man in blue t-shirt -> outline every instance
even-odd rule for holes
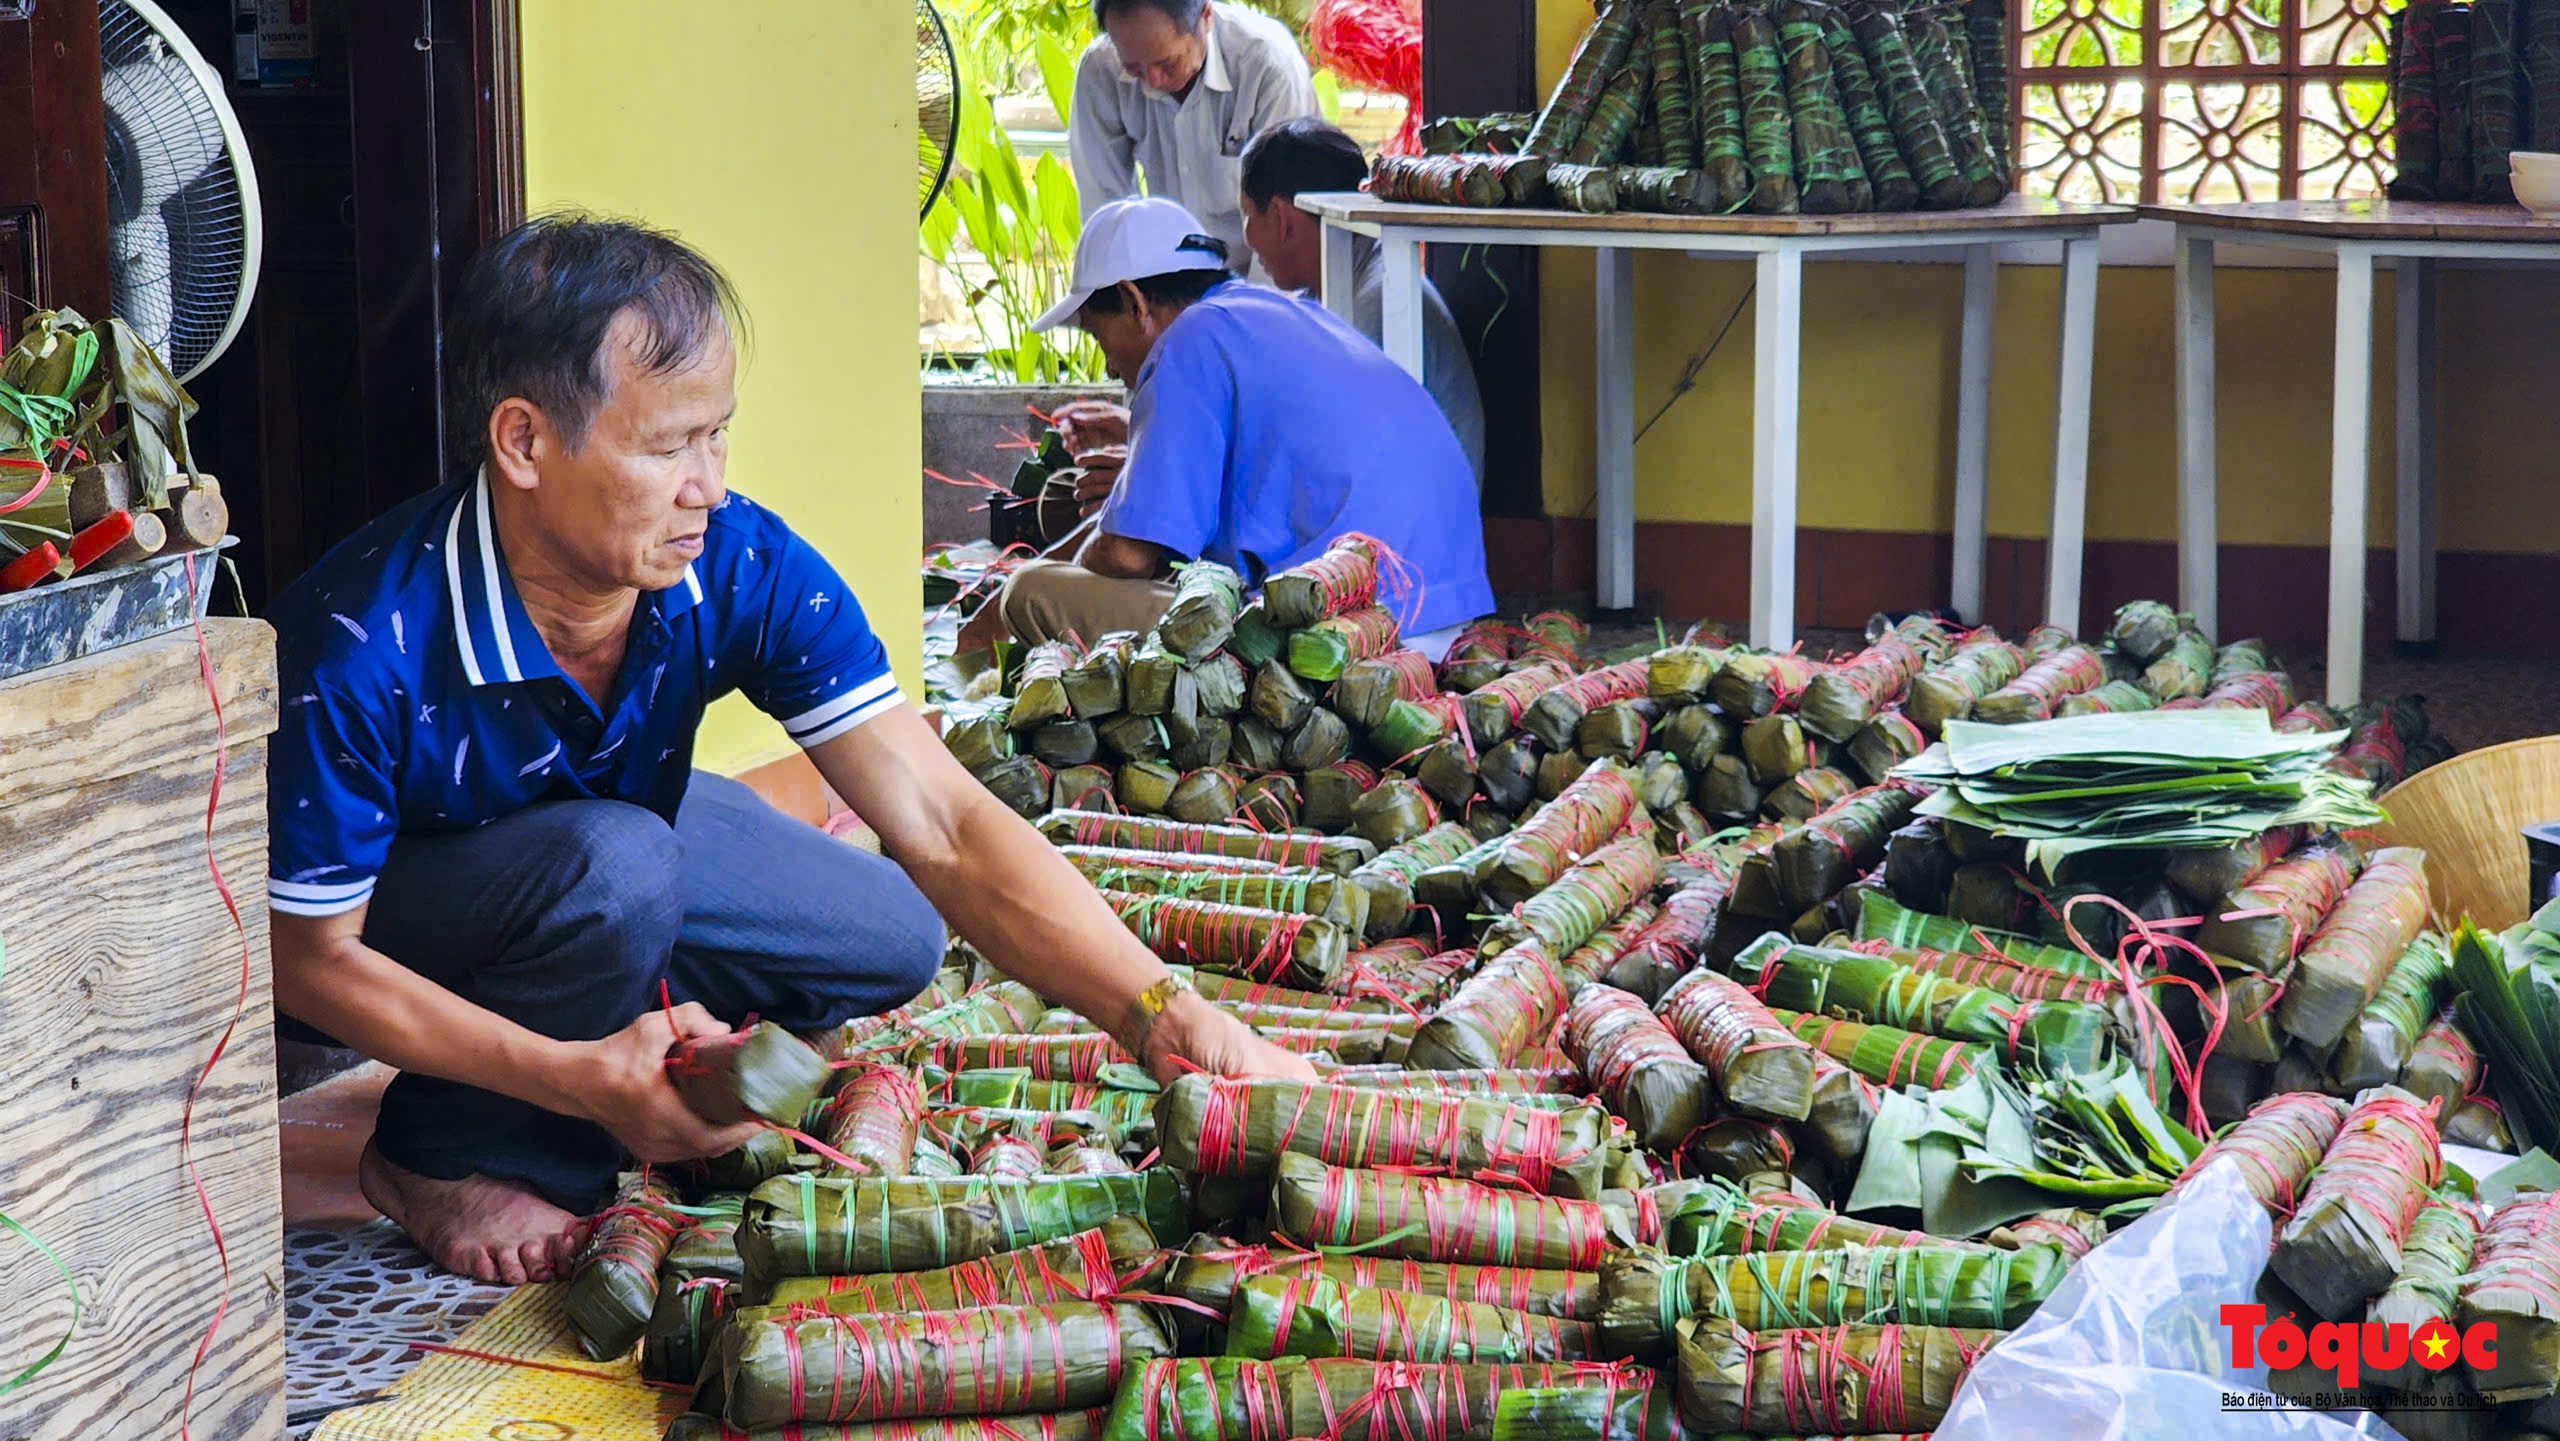
[[[1362,533],[1402,563],[1389,571],[1406,582],[1385,597],[1410,645],[1437,659],[1460,627],[1493,609],[1472,467],[1431,395],[1359,333],[1316,303],[1227,277],[1225,247],[1175,202],[1153,198],[1118,201],[1095,212],[1077,246],[1072,292],[1037,323],[1041,330],[1076,323],[1096,339],[1113,374],[1131,387],[1127,463],[1087,528],[1061,549],[1075,558],[1034,561],[1015,572],[994,610],[1011,634],[1032,641],[1148,628],[1170,603],[1169,567],[1176,562],[1204,558],[1235,568],[1256,589],[1267,574],[1316,558],[1340,535]]]
[[[727,1153],[757,1128],[707,1122],[667,1079],[670,1048],[756,1016],[805,1034],[909,1002],[933,977],[946,951],[945,919],[993,963],[1096,1022],[1162,1079],[1187,1069],[1313,1079],[1311,1068],[1208,1005],[1133,937],[1069,862],[964,771],[901,696],[884,649],[842,577],[775,514],[726,489],[727,427],[736,408],[733,294],[711,263],[671,238],[627,224],[554,217],[523,225],[472,261],[448,320],[448,414],[466,477],[400,506],[336,547],[275,603],[282,701],[269,757],[272,947],[276,1004],[293,1035],[342,1042],[397,1067],[358,1173],[366,1197],[448,1268],[508,1284],[561,1277],[626,1157],[659,1164]],[[875,857],[770,809],[739,783],[691,769],[695,732],[706,705],[735,690],[778,719],[883,843]]]

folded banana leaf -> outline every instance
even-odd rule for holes
[[[1656,743],[1673,756],[1687,770],[1694,774],[1704,771],[1716,756],[1730,750],[1736,732],[1712,706],[1694,704],[1667,711],[1655,733]]]
[[[1450,733],[1452,724],[1445,710],[1400,698],[1389,705],[1385,718],[1367,732],[1369,746],[1391,764],[1421,753],[1439,742]]]
[[[1535,940],[1551,955],[1570,955],[1652,889],[1659,878],[1660,862],[1649,835],[1640,833],[1604,846],[1580,858],[1556,880],[1487,927],[1480,940],[1480,952],[1490,960],[1514,946]]]
[[[1277,661],[1264,663],[1256,669],[1247,693],[1247,708],[1252,718],[1276,732],[1285,734],[1297,728],[1318,705],[1315,690]]]
[[[1053,842],[1200,855],[1234,856],[1345,874],[1375,857],[1375,848],[1358,839],[1282,832],[1261,832],[1237,826],[1207,826],[1093,812],[1057,811],[1040,818],[1040,828]]]
[[[1401,647],[1399,629],[1391,612],[1373,605],[1343,612],[1288,633],[1286,643],[1287,666],[1297,675],[1317,683],[1337,680],[1352,662],[1379,658]]]
[[[1239,659],[1247,668],[1258,667],[1277,659],[1285,652],[1287,632],[1271,623],[1264,603],[1258,597],[1240,610],[1224,653]]]
[[[1813,1048],[1786,1031],[1759,998],[1729,977],[1701,969],[1686,976],[1666,993],[1658,1007],[1664,1022],[1690,1055],[1708,1070],[1727,1105],[1744,1114],[1775,1120],[1802,1121],[1812,1109],[1816,1056]]]
[[[2313,844],[2266,868],[2248,884],[2232,892],[2209,909],[2195,942],[2206,951],[2269,974],[2284,971],[2318,931],[2320,922],[2349,889],[2361,867],[2361,857],[2350,844]],[[2394,959],[2407,943],[2405,938],[2385,959]]]
[[[955,721],[946,727],[943,740],[955,759],[974,774],[1016,754],[1016,740],[1008,724],[1010,701],[1000,696],[990,709],[968,719]]]
[[[1747,723],[1741,731],[1740,750],[1754,781],[1765,787],[1775,787],[1799,773],[1823,767],[1830,759],[1831,747],[1825,742],[1808,738],[1797,715],[1781,711]]]
[[[1666,813],[1686,803],[1690,785],[1688,773],[1669,753],[1658,749],[1647,752],[1636,758],[1633,784],[1644,807],[1660,821]]]
[[[2334,1046],[2378,992],[2387,974],[2423,929],[2431,912],[2423,851],[2397,846],[2377,851],[2300,952],[2276,1015],[2278,1025],[2313,1048]]]
[[[1924,665],[1922,651],[1899,630],[1879,638],[1859,654],[1814,676],[1808,683],[1798,709],[1807,731],[1834,742],[1847,743],[1885,707],[1905,693]]]
[[[729,1035],[680,1041],[669,1053],[665,1064],[670,1081],[696,1113],[722,1126],[757,1119],[779,1126],[797,1126],[831,1079],[825,1058],[813,1047],[779,1026],[766,1022]]]
[[[1153,817],[1162,815],[1184,777],[1173,767],[1161,760],[1129,760],[1114,775],[1112,799],[1120,809],[1134,816]]]
[[[1026,731],[1053,720],[1072,717],[1073,711],[1063,678],[1080,657],[1076,648],[1063,642],[1053,641],[1033,646],[1024,654],[1007,723],[1017,732]]]
[[[1609,1246],[1643,1241],[1644,1222],[1634,1194],[1613,1191],[1597,1202],[1536,1195],[1459,1180],[1339,1169],[1291,1152],[1278,1159],[1270,1211],[1275,1231],[1302,1245],[1404,1259],[1581,1271],[1593,1271]]]
[[[1114,793],[1115,775],[1111,769],[1098,765],[1070,766],[1055,772],[1051,777],[1048,809],[1076,808],[1116,809],[1117,803]]]
[[[1063,682],[1074,717],[1081,721],[1094,722],[1124,710],[1126,698],[1126,668],[1134,637],[1123,633],[1101,638],[1088,653],[1064,673]]]
[[[1256,1358],[1349,1356],[1378,1361],[1505,1363],[1577,1361],[1597,1355],[1597,1340],[1592,1324],[1466,1301],[1387,1290],[1349,1288],[1322,1274],[1251,1277],[1237,1289],[1227,1331],[1227,1355]]]
[[[1673,1441],[1679,1432],[1670,1401],[1651,1372],[1621,1363],[1485,1364],[1378,1362],[1349,1358],[1254,1360],[1231,1357],[1185,1357],[1136,1367],[1105,1421],[1104,1441],[1171,1441],[1175,1438],[1235,1438],[1239,1441],[1277,1441],[1284,1437],[1321,1437],[1333,1441],[1528,1441],[1549,1437],[1579,1441]]]
[[[2284,858],[2304,836],[2303,826],[2283,826],[2221,846],[2170,851],[2165,857],[2164,876],[2181,895],[2198,904],[2209,904],[2247,885],[2271,865]]]
[[[1490,804],[1468,807],[1471,820],[1483,812],[1491,811],[1500,822],[1496,835],[1509,830],[1509,819],[1537,800],[1540,755],[1534,739],[1516,735],[1479,754],[1476,777],[1482,800]],[[1473,896],[1472,884],[1467,893]]]
[[[744,1191],[792,1168],[797,1154],[792,1138],[778,1130],[766,1129],[756,1133],[738,1149],[725,1155],[687,1163],[669,1169],[698,1191]]]
[[[1240,1245],[1215,1236],[1197,1236],[1172,1259],[1163,1284],[1164,1294],[1222,1316],[1229,1314],[1239,1287],[1252,1278],[1322,1276],[1345,1288],[1393,1291],[1485,1305],[1536,1316],[1586,1322],[1597,1318],[1600,1303],[1597,1277],[1593,1273],[1423,1262]]]
[[[2106,964],[2075,951],[2048,945],[2028,936],[1985,929],[1946,916],[1921,913],[1880,895],[1862,895],[1856,937],[1859,942],[1882,941],[1892,946],[1952,952],[1991,950],[2020,964],[2103,981],[2116,979]],[[1953,843],[1958,832],[1950,827],[1949,840]]]
[[[1708,1119],[1714,1103],[1714,1083],[1709,1071],[1692,1059],[1680,1040],[1638,998],[1608,985],[1590,984],[1577,992],[1566,1015],[1562,1044],[1566,1052],[1614,1114],[1625,1119],[1639,1146],[1656,1150],[1670,1150]]]
[[[1195,561],[1176,567],[1172,599],[1155,630],[1156,639],[1165,649],[1195,664],[1218,650],[1233,632],[1242,603],[1242,580],[1232,569],[1211,562]]]
[[[2467,1096],[2477,1089],[2482,1077],[2482,1062],[2477,1048],[2449,1010],[2426,1028],[2397,1078],[2397,1084],[2424,1102],[2434,1103],[2440,1134]]]
[[[1762,809],[1768,816],[1787,822],[1802,823],[1854,795],[1859,789],[1856,782],[1843,771],[1833,767],[1825,766],[1800,771],[1770,789],[1765,796]]]
[[[2547,1194],[2518,1198],[2497,1210],[2481,1230],[2471,1270],[2464,1276],[2458,1309],[2463,1330],[2485,1321],[2495,1325],[2496,1361],[2488,1370],[2473,1369],[2473,1380],[2481,1395],[2498,1404],[2550,1396],[2560,1380],[2560,1198]]]
[[[1552,750],[1573,749],[1581,722],[1590,711],[1607,703],[1648,697],[1650,685],[1650,660],[1633,660],[1593,670],[1555,683],[1537,697],[1520,718],[1520,724]]]
[[[869,1065],[847,1072],[822,1112],[824,1140],[854,1166],[829,1159],[828,1174],[898,1176],[908,1171],[923,1110],[922,1094],[913,1076],[905,1070],[885,1065]]]
[[[1704,645],[1680,644],[1659,649],[1648,658],[1648,695],[1665,702],[1696,702],[1706,697],[1716,674],[1731,655],[1729,650]]]
[[[1397,698],[1419,703],[1439,691],[1429,658],[1411,649],[1399,649],[1377,658],[1351,662],[1333,685],[1328,696],[1328,705],[1356,730],[1366,732],[1381,723]]]
[[[2145,599],[2127,603],[2116,611],[2106,637],[2111,644],[2140,664],[2147,665],[2171,649],[2182,634],[2189,632],[2188,622],[2170,607],[2158,601]]]
[[[2030,1317],[2065,1275],[2069,1264],[2059,1248],[2038,1245],[2019,1250],[1934,1246],[1750,1253],[1731,1257],[1681,1258],[1642,1248],[1614,1252],[1602,1262],[1599,1332],[1609,1354],[1656,1362],[1671,1357],[1678,1321],[1691,1316],[1726,1319],[1753,1333],[1847,1325],[1889,1324],[2014,1329]]]
[[[1801,654],[1741,653],[1730,655],[1716,673],[1709,687],[1709,696],[1730,720],[1748,722],[1782,709],[1794,710],[1814,677],[1823,669],[1821,663]]]
[[[1178,1077],[1167,1087],[1158,1109],[1158,1130],[1164,1163],[1206,1175],[1257,1178],[1271,1176],[1284,1154],[1304,1155],[1332,1165],[1484,1179],[1548,1194],[1593,1200],[1603,1191],[1609,1161],[1609,1115],[1590,1103],[1562,1111],[1520,1107],[1502,1098],[1443,1097],[1276,1080],[1248,1080],[1195,1073]]]
[[[1369,1003],[1384,1003],[1403,1010],[1438,1005],[1476,966],[1477,958],[1471,948],[1445,951],[1432,951],[1426,937],[1412,937],[1426,944],[1419,955],[1399,952],[1393,957],[1372,957],[1382,947],[1354,953],[1347,961],[1336,988],[1345,996]]]
[[[1304,800],[1301,816],[1308,829],[1338,833],[1349,826],[1352,807],[1360,796],[1378,783],[1379,773],[1364,761],[1347,760],[1331,765],[1315,768],[1301,777]]]
[[[777,1177],[749,1194],[737,1246],[751,1278],[925,1270],[1072,1236],[1119,1215],[1138,1216],[1158,1236],[1187,1233],[1189,1200],[1172,1170],[1153,1169],[1130,1175],[1061,1177],[1017,1181],[980,1177],[917,1179]]]
[[[1232,770],[1221,766],[1192,771],[1182,777],[1164,797],[1159,809],[1167,818],[1192,823],[1215,823],[1227,820],[1236,812],[1239,802],[1240,780]]]
[[[2098,651],[2077,644],[2055,652],[2035,662],[2013,680],[1977,701],[1969,718],[1988,724],[2007,724],[2051,718],[2064,698],[2104,685],[2108,678],[2107,664]]]
[[[1711,1122],[1695,1131],[1677,1151],[1676,1169],[1683,1175],[1723,1179],[1748,1186],[1758,1176],[1795,1176],[1800,1172],[1818,1172],[1818,1165],[1808,1160],[1800,1166],[1792,1133],[1783,1124],[1729,1115]],[[1813,1179],[1828,1182],[1817,1174]]]
[[[2236,1160],[2252,1193],[2278,1221],[2294,1213],[2296,1197],[2336,1138],[2348,1107],[2339,1099],[2311,1092],[2292,1092],[2268,1096],[2214,1140],[2192,1161],[2172,1195],[2223,1155]]]
[[[1998,1064],[1991,1046],[1935,1037],[1898,1028],[1772,1008],[1772,1013],[1791,1033],[1870,1080],[1888,1087],[1917,1085],[1934,1090],[1957,1084],[1978,1069]]]
[[[583,1352],[594,1360],[610,1360],[624,1355],[640,1340],[656,1308],[661,1268],[670,1248],[691,1223],[677,1208],[680,1199],[674,1186],[645,1172],[624,1179],[613,1204],[598,1214],[590,1240],[575,1263],[561,1307]]]
[[[1653,923],[1658,913],[1650,902],[1639,900],[1566,957],[1558,969],[1570,995],[1603,976]]]
[[[1189,770],[1225,765],[1232,756],[1234,729],[1229,720],[1216,716],[1186,717],[1178,713],[1161,716],[1166,740],[1165,758],[1173,767]],[[1080,801],[1057,809],[1087,809],[1086,804]]]
[[[1197,682],[1181,657],[1158,642],[1151,642],[1129,655],[1125,676],[1125,709],[1133,715],[1163,718],[1177,715],[1195,723],[1199,716]]]
[[[1440,823],[1440,810],[1428,793],[1412,781],[1389,778],[1362,795],[1353,807],[1352,828],[1359,838],[1381,850],[1391,849],[1419,838]]]
[[[1569,1066],[1499,1069],[1410,1069],[1400,1066],[1343,1067],[1328,1078],[1336,1085],[1355,1085],[1366,1089],[1423,1091],[1437,1094],[1496,1096],[1549,1103],[1561,1107],[1580,1104],[1579,1094],[1586,1086],[1578,1071]]]
[[[2416,1099],[2392,1086],[2369,1091],[2347,1116],[2278,1237],[2270,1269],[2322,1318],[2339,1321],[2354,1316],[2399,1273],[2403,1238],[2420,1205],[2443,1179],[2436,1123]]]
[[[1780,900],[1795,910],[1805,908],[1837,892],[1851,879],[1882,862],[1892,832],[1906,821],[1920,798],[1917,790],[1894,782],[1860,791],[1830,806],[1778,840],[1770,853]]]
[[[1254,776],[1241,790],[1236,822],[1244,827],[1276,833],[1302,831],[1298,818],[1303,805],[1297,778],[1291,774],[1270,773]]]
[[[2120,981],[2071,973],[2013,960],[1997,951],[1979,950],[1959,953],[1873,941],[1856,943],[1851,949],[1882,957],[1913,971],[1943,976],[1955,982],[1994,991],[2024,1000],[2061,1000],[2105,1004],[2122,997],[2125,989]]]
[[[1377,553],[1367,540],[1346,537],[1333,543],[1324,554],[1303,564],[1271,573],[1264,581],[1262,603],[1270,624],[1283,631],[1294,630],[1345,612],[1374,604],[1378,595]]]
[[[1419,1071],[1509,1068],[1550,1030],[1569,1004],[1571,992],[1560,969],[1542,944],[1532,942],[1519,945],[1482,965],[1441,1002],[1417,1030],[1405,1062]]]
[[[2463,1100],[2443,1126],[2443,1138],[2447,1143],[2466,1146],[2501,1154],[2513,1154],[2517,1149],[2514,1138],[2497,1103],[2484,1093],[2474,1093]]]
[[[654,1311],[642,1335],[638,1366],[641,1379],[691,1387],[700,1376],[718,1335],[738,1308],[742,1284],[723,1277],[662,1278]]]
[[[1854,1177],[1863,1162],[1867,1139],[1879,1110],[1880,1090],[1826,1054],[1815,1052],[1811,1107],[1798,1132],[1808,1151],[1836,1177]]]
[[[732,1427],[718,1417],[691,1412],[674,1419],[662,1441],[1098,1441],[1108,1410],[1098,1409],[1005,1416],[928,1417],[877,1423],[787,1424],[777,1427],[748,1430]]]
[[[1173,1341],[1163,1322],[1147,1307],[1073,1302],[1038,1308],[989,1307],[970,1311],[772,1319],[729,1327],[721,1347],[727,1420],[749,1428],[803,1421],[871,1421],[916,1416],[995,1414],[1087,1408],[1110,1400],[1126,1369],[1172,1353]]]
[[[1944,663],[1930,666],[1912,681],[1905,712],[1924,737],[1935,740],[1947,720],[1969,718],[1977,702],[2017,678],[2026,664],[2023,651],[1986,629],[1961,644]]]
[[[2105,1007],[2084,1001],[2019,999],[1943,975],[1904,967],[1889,956],[1795,944],[1771,935],[1749,947],[1734,963],[1735,978],[1753,985],[1775,1008],[1813,1014],[1863,1017],[1890,1028],[1982,1044],[2014,1061],[2031,1060],[2048,1071],[2067,1073],[2094,1071],[2111,1052],[2113,1019]]]
[[[1578,754],[1589,759],[1613,759],[1631,763],[1651,745],[1652,727],[1662,714],[1659,704],[1648,698],[1614,700],[1594,707],[1584,715],[1575,730],[1574,747]],[[1685,777],[1680,788],[1685,792]]]
[[[2444,998],[2450,979],[2450,956],[2441,935],[2421,934],[2402,951],[2373,998],[2366,1004],[2330,1056],[2329,1079],[2335,1088],[2349,1095],[2393,1080],[2401,1071]]]
[[[1915,1325],[1869,1325],[1749,1332],[1730,1321],[1690,1316],[1677,1326],[1680,1414],[1691,1427],[1711,1431],[1737,1430],[1753,1433],[1843,1434],[1935,1429],[1973,1363],[2006,1334],[1998,1331]]]
[[[1199,707],[1205,717],[1230,717],[1242,710],[1249,681],[1249,667],[1235,654],[1219,650],[1190,668]]]
[[[1528,633],[1503,622],[1487,619],[1474,622],[1463,628],[1438,667],[1438,689],[1463,694],[1501,675],[1512,665],[1515,641],[1526,638]],[[1569,665],[1562,656],[1554,658]]]
[[[2192,627],[2181,630],[2161,654],[2147,662],[2141,683],[2144,690],[2158,702],[2203,696],[2211,686],[2216,658],[2212,643]]]
[[[900,1273],[781,1278],[773,1284],[766,1307],[741,1310],[741,1321],[769,1319],[789,1311],[805,1314],[925,1313],[991,1306],[1033,1307],[1071,1301],[1108,1302],[1125,1289],[1117,1277],[1154,1256],[1156,1239],[1137,1218],[1122,1216],[1062,1240],[1000,1253],[938,1269]]]
[[[1473,801],[1480,787],[1479,762],[1464,737],[1452,734],[1425,750],[1419,758],[1411,762],[1414,777],[1425,794],[1440,805],[1461,812]]]
[[[1705,770],[1696,776],[1692,794],[1693,801],[1707,816],[1728,821],[1746,822],[1760,816],[1765,798],[1764,790],[1752,775],[1748,762],[1738,754],[1728,753],[1711,757]]]
[[[1872,784],[1884,782],[1895,767],[1920,755],[1927,748],[1928,740],[1900,705],[1884,708],[1846,742],[1844,750],[1852,766]]]

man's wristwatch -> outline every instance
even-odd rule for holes
[[[1170,973],[1147,988],[1135,999],[1129,1030],[1131,1035],[1130,1052],[1142,1064],[1146,1064],[1145,1048],[1158,1019],[1177,996],[1197,992],[1180,974]]]

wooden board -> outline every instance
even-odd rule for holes
[[[2143,218],[2276,235],[2296,235],[2343,242],[2405,240],[2560,245],[2560,221],[2541,221],[2519,206],[2364,198],[2360,200],[2282,201],[2219,205],[2146,205],[2139,208]]]
[[[1462,207],[1382,202],[1361,193],[1321,193],[1296,196],[1299,207],[1324,218],[1404,226],[1566,232],[1608,231],[1713,236],[1803,237],[1907,234],[1919,239],[1933,234],[2131,222],[2137,215],[2133,206],[2083,204],[2015,194],[1995,206],[1954,211],[1781,216],[1756,215],[1688,216],[1623,212],[1601,215],[1555,210]],[[1524,233],[1521,243],[1534,243],[1534,234]]]
[[[195,1191],[180,1165],[179,1122],[189,1088],[241,1000],[244,944],[216,895],[207,866],[205,827],[217,739],[193,631],[169,635],[0,684],[0,935],[9,948],[0,990],[0,1209],[48,1242],[77,1275],[83,1311],[67,1351],[31,1384],[0,1401],[0,1435],[14,1441],[174,1437],[191,1361],[217,1306],[221,1271]],[[223,698],[227,756],[212,844],[246,923],[247,993],[241,1021],[195,1108],[195,1158],[229,1249],[230,1309],[196,1376],[189,1428],[196,1441],[269,1441],[282,1435],[282,1243],[266,910],[265,740],[277,723],[272,631],[262,622],[215,619],[205,632]],[[72,1308],[59,1275],[19,1238],[0,1241],[0,1378],[17,1373],[62,1335]]]

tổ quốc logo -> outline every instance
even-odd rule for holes
[[[2319,1321],[2306,1330],[2289,1315],[2268,1324],[2265,1305],[2233,1303],[2220,1307],[2220,1320],[2231,1338],[2230,1364],[2244,1370],[2262,1361],[2274,1372],[2305,1367],[2332,1375],[2341,1389],[2354,1390],[2367,1369],[2382,1373],[2443,1373],[2459,1362],[2480,1373],[2497,1365],[2496,1324],[2484,1320],[2460,1329],[2439,1318],[2413,1329],[2401,1323]]]

